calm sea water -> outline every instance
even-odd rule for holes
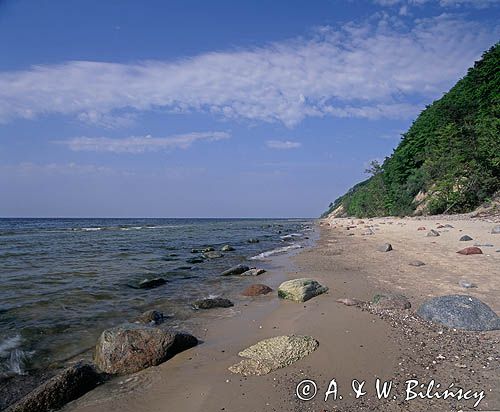
[[[95,344],[97,336],[103,329],[131,319],[148,309],[157,308],[170,316],[167,322],[178,328],[198,314],[189,306],[194,300],[212,295],[231,295],[238,286],[237,279],[219,276],[220,272],[238,263],[262,267],[269,256],[298,248],[305,244],[312,222],[298,219],[102,219],[0,219],[0,373],[22,373],[59,362],[77,355]],[[189,259],[198,256],[192,249],[211,246],[218,250],[225,244],[231,244],[237,250],[225,253],[222,258],[208,259],[196,264],[188,263]],[[164,286],[149,290],[137,289],[140,280],[154,277],[163,277],[168,281]],[[258,238],[260,243],[247,243],[250,238]]]

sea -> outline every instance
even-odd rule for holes
[[[254,267],[266,268],[271,257],[297,251],[310,244],[315,222],[310,219],[60,219],[0,219],[0,375],[24,375],[43,368],[63,365],[66,361],[91,350],[103,330],[133,319],[146,310],[157,309],[165,313],[167,326],[178,328],[188,328],[202,312],[192,309],[192,303],[197,299],[216,296],[233,297],[241,287],[238,277],[221,277],[220,272],[239,263]],[[236,250],[222,253],[222,257],[210,259],[202,257],[201,249],[210,247],[219,252],[227,243]],[[165,278],[166,284],[152,289],[139,289],[139,284],[143,279]],[[251,238],[259,241],[250,243]]]

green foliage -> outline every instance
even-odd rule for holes
[[[458,213],[472,210],[500,189],[500,44],[495,44],[449,92],[426,108],[414,122],[390,157],[386,158],[383,164],[373,163],[368,171],[374,175],[367,180],[356,185],[332,204],[325,215],[342,205],[346,215],[364,217],[384,215],[406,215],[414,213],[420,201],[424,201],[425,211],[429,213]]]

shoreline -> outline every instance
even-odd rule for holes
[[[452,330],[420,321],[414,314],[417,307],[429,295],[437,296],[449,291],[476,295],[498,312],[497,283],[499,255],[455,256],[455,244],[446,239],[460,230],[481,235],[491,223],[476,220],[468,221],[464,228],[451,229],[436,240],[423,237],[413,225],[434,225],[445,218],[439,217],[427,220],[390,218],[375,219],[365,222],[375,230],[373,235],[363,237],[364,224],[352,224],[350,219],[323,220],[318,225],[320,236],[313,247],[300,250],[290,256],[277,256],[272,259],[276,267],[267,275],[260,276],[253,281],[267,284],[275,290],[282,281],[299,277],[310,277],[329,287],[329,292],[302,303],[282,301],[276,295],[251,298],[236,307],[238,313],[229,317],[209,320],[200,336],[202,344],[179,354],[164,363],[129,376],[117,377],[64,407],[63,411],[161,411],[166,409],[197,411],[268,411],[366,410],[402,411],[471,409],[473,401],[450,402],[436,399],[377,400],[372,386],[375,379],[392,380],[399,393],[403,391],[405,381],[414,376],[422,383],[434,379],[445,387],[452,383],[473,389],[484,389],[486,395],[476,410],[500,409],[498,389],[499,332],[467,332]],[[320,341],[319,349],[295,364],[263,376],[242,377],[231,373],[227,368],[240,360],[238,352],[262,339],[291,333],[309,335]],[[373,295],[385,291],[404,293],[413,304],[410,310],[377,312],[367,308],[349,307],[336,302],[338,298],[353,298],[369,301]],[[316,380],[320,393],[325,391],[331,379],[336,378],[343,400],[323,402],[320,396],[309,402],[300,401],[295,394],[296,384],[306,378]],[[447,284],[449,273],[459,269],[470,277],[479,266],[488,270],[472,280],[480,286],[473,290],[456,289],[456,284]],[[366,380],[369,392],[358,400],[350,390],[351,379]],[[407,268],[407,262],[416,252],[428,261],[424,268]],[[391,255],[376,251],[376,244],[391,241],[395,250]],[[460,262],[455,268],[448,260],[459,258]],[[435,276],[436,269],[445,272],[442,278]],[[357,227],[346,231],[348,225]],[[436,282],[443,283],[439,289]]]

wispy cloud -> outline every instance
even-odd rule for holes
[[[279,140],[268,140],[270,141],[266,141],[266,144],[269,148],[282,150],[293,149],[301,147],[301,143],[299,142],[291,141],[285,140],[287,141]]]
[[[195,132],[191,133],[159,138],[156,138],[149,135],[145,136],[135,136],[123,138],[93,137],[76,137],[68,140],[56,141],[56,143],[65,145],[73,151],[113,152],[114,153],[139,153],[164,150],[181,149],[186,149],[196,142],[201,141],[217,141],[230,138],[230,134],[226,132]]]
[[[31,176],[35,175],[39,176],[54,175],[60,175],[83,176],[92,175],[96,176],[111,175],[130,175],[134,173],[127,171],[118,171],[106,166],[91,164],[81,164],[73,162],[65,163],[50,163],[42,164],[30,162],[23,162],[13,165],[0,165],[0,170],[4,173],[19,176]]]
[[[373,0],[374,3],[384,6],[393,6],[397,5],[410,6],[420,6],[426,4],[434,4],[446,8],[469,7],[481,9],[500,5],[500,0]]]
[[[81,120],[111,127],[126,125],[143,111],[174,112],[209,112],[220,118],[240,118],[268,122],[281,122],[290,128],[310,116],[325,116],[369,118],[408,118],[413,116],[430,100],[448,89],[484,51],[497,40],[499,30],[449,15],[407,22],[382,13],[361,23],[350,23],[338,28],[324,27],[317,29],[307,38],[298,38],[251,49],[208,53],[177,61],[147,61],[135,64],[126,64],[84,61],[71,61],[55,65],[35,66],[26,71],[0,72],[0,122],[7,122],[15,118],[31,119],[46,114],[75,115]],[[84,139],[72,147],[93,147],[93,141]],[[116,148],[113,141],[103,140],[96,143],[101,147]],[[127,151],[141,145],[130,139]],[[397,0],[378,0],[393,4]],[[444,4],[453,0],[440,0]]]

